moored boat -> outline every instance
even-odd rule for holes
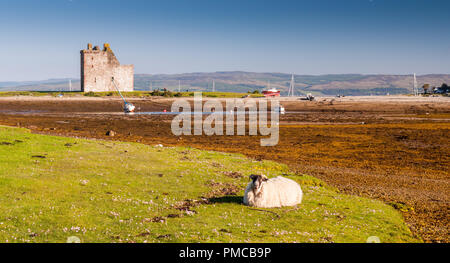
[[[263,93],[265,97],[279,97],[280,95],[280,91],[275,88],[273,88],[266,90],[262,91],[262,95]]]

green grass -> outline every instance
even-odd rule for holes
[[[60,92],[54,91],[55,92],[37,91],[1,91],[0,93],[0,97],[4,97],[21,96],[32,96],[36,97],[47,96],[51,96],[55,97],[57,96],[62,93]],[[64,93],[64,96],[82,96],[80,95],[84,93],[78,92],[62,92],[63,95]]]
[[[65,242],[69,236],[77,236],[84,242],[365,242],[369,236],[378,236],[382,242],[417,242],[404,223],[400,214],[393,208],[379,201],[341,194],[311,176],[291,174],[285,165],[269,161],[256,161],[248,159],[241,155],[202,151],[190,148],[163,148],[133,143],[79,139],[32,134],[26,129],[0,127],[0,242]],[[242,196],[250,174],[261,172],[271,176],[284,175],[300,183],[304,192],[304,201],[297,209],[289,208],[266,209],[278,214],[280,218],[269,212],[253,210],[241,204]],[[189,212],[175,209],[185,200],[201,200],[202,196],[209,199],[209,204],[202,203],[190,208]],[[243,177],[234,178],[225,176],[224,172],[239,172]],[[237,195],[224,195],[223,190],[238,188]]]
[[[260,98],[265,96],[261,94],[246,93],[228,92],[202,92],[202,95],[206,97],[228,98],[240,98],[247,95],[253,98]],[[182,96],[185,97],[190,96],[194,96],[194,93],[192,92],[182,92]]]
[[[0,93],[0,97],[25,96],[32,96],[36,97],[45,96],[51,96],[56,97],[61,94],[66,97],[79,97],[83,96],[92,97],[120,97],[117,92],[90,92],[86,93],[80,92],[50,92],[28,91],[5,91]],[[250,97],[255,98],[264,97],[263,95],[259,94],[238,93],[234,92],[202,92],[203,96],[207,97],[228,98],[240,98],[247,95],[250,95]],[[152,97],[151,91],[134,91],[132,92],[121,92],[125,97],[130,98]],[[180,97],[194,97],[194,92],[180,92]],[[172,92],[172,94],[176,94],[179,92]]]

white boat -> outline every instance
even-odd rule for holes
[[[132,104],[130,103],[125,103],[124,106],[124,112],[126,113],[130,113],[134,112],[135,108],[136,107]]]
[[[306,97],[308,101],[309,100],[312,101],[316,98],[310,93],[308,93]]]
[[[281,114],[285,114],[285,108],[281,105],[279,106],[274,108],[273,110],[280,113]]]
[[[262,92],[265,97],[279,97],[280,95],[280,91],[275,88],[271,88],[267,90],[265,90]]]

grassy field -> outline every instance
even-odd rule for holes
[[[28,91],[5,91],[0,93],[0,97],[25,96],[32,96],[36,97],[43,96],[49,96],[56,97],[62,94],[66,97],[80,97],[84,96],[91,97],[120,97],[117,92],[90,92],[86,93],[80,92],[50,92]],[[239,93],[236,92],[202,92],[203,97],[220,98],[240,98],[247,95],[254,98],[265,97],[261,94]],[[122,92],[123,96],[130,98],[153,97],[152,92],[148,91],[133,91],[131,92]],[[169,97],[194,97],[194,92],[169,92],[166,94],[173,94],[170,96],[164,96],[162,90],[160,96]]]
[[[341,194],[311,176],[291,174],[285,165],[269,161],[256,161],[248,159],[241,155],[204,151],[180,147],[170,148],[131,143],[57,137],[33,134],[24,129],[0,127],[0,242],[65,242],[69,236],[77,236],[83,242],[365,242],[369,236],[378,236],[382,242],[419,242],[412,235],[395,209],[379,201]],[[305,194],[303,203],[296,208],[286,208],[254,210],[241,204],[243,192],[251,173],[266,173],[269,177],[283,175],[300,183]]]

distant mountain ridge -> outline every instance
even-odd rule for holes
[[[65,91],[69,91],[69,81],[72,80],[72,90],[80,90],[80,83],[79,79],[63,78],[65,79],[51,79],[38,81],[34,81],[0,82],[0,91],[61,91],[59,90]]]
[[[211,91],[215,81],[215,91],[244,92],[257,90],[261,91],[270,86],[281,90],[282,95],[286,95],[290,84],[291,74],[279,73],[261,73],[237,71],[226,72],[169,74],[135,74],[135,90],[166,89],[178,92],[179,86],[181,91]],[[330,74],[326,75],[295,75],[295,89],[296,95],[303,95],[309,93],[317,95],[383,95],[387,93],[394,94],[406,94],[412,92],[413,80],[413,75],[373,75],[351,74]],[[44,91],[69,91],[69,79],[53,79],[42,81],[14,82],[0,82],[0,91],[23,90],[29,91],[33,90]],[[444,83],[450,84],[450,74],[430,74],[417,76],[419,87],[427,82],[431,87],[440,86]],[[72,79],[72,91],[80,90],[79,79]]]

